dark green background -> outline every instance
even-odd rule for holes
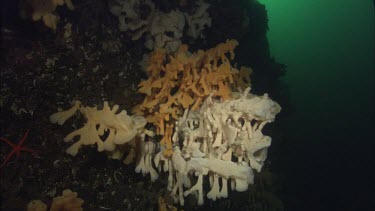
[[[269,29],[268,36],[272,55],[280,62],[288,65],[287,73],[282,80],[288,85],[292,103],[296,110],[287,118],[286,127],[288,143],[284,152],[283,167],[286,179],[284,186],[284,197],[287,210],[371,210],[374,206],[374,188],[375,178],[372,172],[375,167],[374,162],[374,54],[374,6],[372,0],[316,0],[312,1],[292,0],[259,0],[266,5],[269,19]]]

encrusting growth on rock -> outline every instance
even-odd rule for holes
[[[139,83],[139,92],[145,95],[144,101],[133,109],[134,112],[145,116],[148,122],[154,124],[156,128],[156,134],[164,136],[162,144],[166,147],[166,154],[171,154],[171,140],[166,136],[170,136],[166,132],[169,123],[176,120],[182,114],[184,109],[197,110],[201,105],[204,99],[212,93],[216,97],[225,100],[231,99],[231,89],[239,87],[243,89],[250,85],[250,80],[249,76],[251,72],[244,68],[240,71],[230,65],[230,61],[234,59],[234,50],[238,43],[236,40],[228,40],[207,51],[200,50],[194,54],[190,54],[187,45],[181,45],[179,49],[173,54],[168,56],[165,50],[161,49],[154,52],[151,56],[147,70],[148,79]]]
[[[53,198],[51,206],[49,210],[50,211],[82,211],[83,209],[82,207],[84,203],[84,199],[78,198],[78,196],[77,192],[74,192],[69,189],[64,189],[61,196],[55,197]],[[27,207],[27,211],[47,211],[47,205],[40,200],[33,200],[28,203]]]
[[[65,151],[74,157],[77,154],[79,149],[84,145],[91,145],[96,144],[99,152],[105,151],[117,153],[117,147],[133,141],[137,137],[144,139],[145,135],[153,136],[153,132],[145,129],[146,121],[141,115],[135,115],[129,116],[125,110],[123,110],[118,114],[119,105],[114,105],[111,109],[108,102],[104,102],[103,108],[99,109],[96,107],[82,106],[80,101],[76,101],[74,106],[68,110],[55,113],[50,116],[50,121],[53,123],[57,123],[61,125],[78,111],[79,111],[86,117],[86,124],[81,128],[68,134],[64,139],[65,143],[71,141],[77,136],[79,136],[78,140]],[[104,138],[106,131],[109,134]],[[122,157],[117,155],[115,157],[117,158]],[[135,157],[131,154],[129,154],[133,158]]]
[[[21,11],[22,16],[26,16],[27,11],[31,6],[32,13],[31,17],[33,21],[37,21],[42,20],[45,25],[46,26],[54,31],[56,31],[57,25],[59,21],[60,17],[57,15],[55,11],[58,6],[62,6],[65,4],[69,10],[74,10],[74,5],[73,5],[71,0],[26,0],[24,4],[25,4],[23,9]]]
[[[243,67],[239,70],[231,66],[230,61],[234,59],[234,48],[239,44],[233,39],[206,51],[201,50],[190,55],[185,44],[175,53],[168,56],[164,50],[156,50],[151,57],[147,71],[149,78],[139,84],[139,92],[145,94],[144,101],[132,110],[138,114],[130,116],[124,110],[117,114],[118,106],[109,107],[108,103],[104,102],[103,109],[99,110],[95,107],[84,107],[77,101],[71,109],[54,114],[50,116],[51,122],[62,124],[78,110],[86,117],[87,121],[83,127],[66,136],[65,141],[71,140],[76,136],[81,136],[66,152],[75,156],[82,145],[96,144],[99,151],[106,151],[111,152],[112,158],[122,158],[122,145],[130,142],[130,146],[138,146],[137,150],[131,149],[125,162],[138,157],[135,171],[144,175],[150,174],[152,182],[159,178],[159,171],[168,172],[168,178],[167,189],[174,202],[183,206],[188,195],[196,194],[198,205],[203,205],[205,196],[214,201],[221,198],[227,198],[229,194],[227,190],[246,191],[250,184],[254,184],[254,175],[253,170],[260,172],[267,157],[268,148],[271,144],[271,137],[263,134],[262,130],[266,124],[274,121],[277,114],[281,111],[281,106],[266,94],[259,96],[251,93],[250,82],[251,69]],[[147,121],[155,126],[156,134],[163,136],[159,143],[153,136],[153,132],[145,129]],[[209,178],[209,191],[205,191],[205,177]],[[105,131],[108,131],[106,138],[102,137]]]

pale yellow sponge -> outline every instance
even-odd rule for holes
[[[64,4],[68,7],[69,11],[74,9],[74,5],[72,4],[71,0],[26,0],[26,4],[27,4],[31,7],[32,11],[32,20],[35,21],[43,20],[44,24],[49,28],[55,31],[59,20],[60,19],[58,15],[55,11],[58,6],[63,6]],[[20,11],[22,12],[20,13],[24,12],[26,11]]]
[[[53,200],[50,210],[51,211],[81,211],[83,210],[82,205],[84,204],[84,200],[80,198],[76,197],[79,195],[75,192],[70,191],[72,190],[67,189],[63,191],[62,196],[54,197]]]
[[[56,113],[50,116],[50,122],[55,123],[53,124],[58,123],[59,125],[63,125],[67,119],[74,115],[81,106],[81,102],[79,101],[75,101],[75,103],[73,107],[65,111],[59,112]]]
[[[79,111],[86,117],[86,122],[83,127],[68,134],[64,139],[65,143],[71,141],[76,137],[79,137],[77,141],[67,149],[67,153],[73,156],[77,154],[82,145],[91,145],[96,144],[99,151],[109,151],[111,152],[115,150],[117,145],[122,145],[131,141],[137,136],[146,135],[153,136],[152,132],[145,129],[144,127],[147,123],[146,119],[139,115],[135,115],[129,116],[125,110],[118,113],[119,105],[114,105],[111,109],[107,101],[105,101],[102,109],[100,110],[96,107],[82,106],[80,102],[76,101],[74,106],[70,109],[52,114],[49,119],[53,123],[57,123],[61,125],[77,111]]]
[[[57,197],[54,197],[51,206],[49,210],[52,211],[81,211],[83,210],[82,205],[84,204],[84,200],[80,198],[78,198],[78,194],[77,193],[70,190],[71,189],[65,189],[67,190],[63,190],[62,195]],[[27,207],[27,211],[47,211],[47,205],[40,200],[33,200],[28,203]]]
[[[34,200],[30,201],[27,205],[27,211],[47,211],[47,205],[40,200]]]

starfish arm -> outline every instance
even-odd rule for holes
[[[19,147],[18,149],[14,150],[16,152],[16,156],[17,160],[19,159],[21,151]]]
[[[41,152],[39,150],[35,150],[27,147],[23,147],[19,150],[22,151],[26,151],[36,155],[37,155]]]
[[[22,146],[23,143],[26,139],[30,130],[31,129],[27,129],[27,130],[20,142],[19,141],[18,146]]]
[[[11,146],[13,148],[17,147],[16,146],[15,144],[4,138],[0,137],[0,141],[1,140],[5,142]]]
[[[8,155],[2,164],[1,163],[0,169],[6,165],[12,156],[16,151],[13,150],[12,152],[8,154]]]

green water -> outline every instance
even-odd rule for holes
[[[292,104],[297,109],[288,119],[286,123],[288,143],[285,152],[284,174],[287,176],[285,192],[286,206],[290,210],[367,210],[369,204],[374,202],[369,195],[374,195],[373,176],[371,172],[374,167],[374,96],[374,4],[372,0],[316,0],[312,1],[292,0],[259,0],[267,7],[269,19],[269,29],[268,36],[272,55],[280,62],[288,65],[287,74],[282,80],[289,86]]]

